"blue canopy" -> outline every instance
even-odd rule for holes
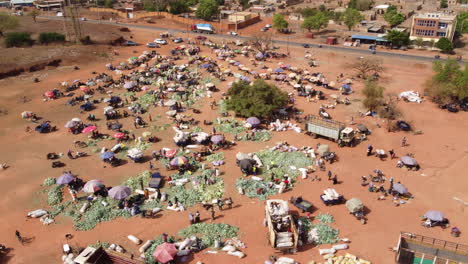
[[[202,67],[200,68],[209,68],[213,66],[210,64],[204,64],[200,66]]]
[[[377,41],[382,41],[387,42],[387,40],[383,38],[375,36],[358,35],[352,35],[352,39],[368,40]]]
[[[101,154],[101,159],[109,159],[113,157],[114,155],[114,153],[112,152],[105,152]]]
[[[281,68],[278,68],[273,71],[276,73],[281,73],[285,71]]]
[[[351,88],[352,87],[348,84],[344,84],[343,86],[342,84],[342,88],[347,89],[345,90],[350,90]]]

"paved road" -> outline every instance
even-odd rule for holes
[[[421,56],[417,55],[396,53],[383,51],[379,51],[374,55],[370,52],[368,50],[358,49],[350,47],[329,45],[323,45],[321,49],[327,50],[343,52],[352,53],[362,56],[364,55],[369,56],[380,56],[405,59],[416,61],[431,62],[435,60],[433,57]],[[166,31],[176,33],[186,33],[186,30],[180,29],[172,29],[154,26],[146,25],[133,24],[110,22],[108,21],[89,20],[81,22],[95,24],[103,24],[121,26],[119,27],[137,28],[161,31]],[[281,45],[288,45],[297,47],[301,47],[306,43],[302,42],[289,41],[281,40],[273,40],[274,43]],[[240,36],[236,36],[220,34],[213,34],[209,37],[247,40],[251,37]],[[63,17],[45,16],[41,16],[37,18],[56,20],[63,20]],[[319,44],[308,43],[312,48],[319,48]],[[468,63],[467,59],[460,62],[463,63]],[[445,60],[444,58],[439,60]]]

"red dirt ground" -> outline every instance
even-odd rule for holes
[[[361,109],[360,103],[362,83],[358,82],[354,86],[356,93],[349,97],[353,103],[349,106],[340,105],[330,112],[334,119],[349,122],[353,116],[355,122],[366,124],[373,132],[368,141],[353,148],[338,148],[334,143],[289,131],[276,133],[271,141],[264,143],[239,143],[233,150],[225,151],[226,163],[221,169],[224,175],[227,196],[232,196],[236,205],[233,209],[223,211],[215,222],[227,223],[240,227],[240,238],[247,245],[246,258],[240,259],[223,254],[214,255],[197,253],[191,263],[201,260],[205,263],[262,263],[274,250],[267,244],[266,229],[262,225],[264,217],[264,202],[250,199],[237,193],[235,186],[236,179],[243,176],[235,164],[235,152],[255,152],[284,139],[294,146],[314,146],[318,143],[327,144],[338,154],[340,161],[326,166],[343,182],[334,188],[348,198],[359,197],[369,209],[368,223],[364,226],[348,214],[344,205],[326,207],[320,202],[319,195],[325,188],[332,187],[324,172],[317,173],[323,181],[300,180],[293,191],[271,197],[284,199],[299,195],[312,202],[318,209],[314,214],[330,212],[337,221],[333,225],[340,230],[340,237],[351,239],[349,252],[378,264],[394,263],[394,253],[387,248],[395,246],[401,230],[467,244],[468,239],[464,234],[459,238],[450,237],[449,231],[438,228],[426,229],[421,226],[419,216],[429,209],[440,210],[446,213],[453,226],[458,226],[462,232],[468,230],[468,211],[452,197],[468,200],[466,172],[468,161],[467,147],[468,113],[454,114],[438,109],[436,105],[426,101],[421,104],[398,102],[405,118],[424,134],[386,133],[384,120],[368,117],[360,118],[356,112]],[[84,140],[84,135],[73,136],[67,133],[62,124],[76,116],[86,118],[77,109],[64,106],[65,100],[42,102],[42,92],[58,86],[59,82],[77,79],[87,79],[92,71],[104,72],[104,61],[80,64],[81,69],[77,71],[65,66],[19,77],[0,80],[0,107],[3,114],[0,118],[0,143],[2,147],[0,154],[0,163],[8,163],[11,167],[0,172],[0,188],[3,198],[0,202],[1,217],[0,222],[1,243],[13,249],[1,263],[60,263],[61,245],[66,242],[65,234],[70,233],[75,235],[69,244],[84,246],[97,240],[120,244],[130,252],[137,252],[137,247],[129,242],[126,235],[133,234],[144,240],[150,239],[164,232],[172,234],[188,225],[188,212],[164,212],[162,217],[155,219],[131,218],[102,223],[91,231],[81,232],[74,231],[70,220],[58,218],[57,223],[45,227],[36,219],[28,220],[25,216],[28,211],[45,207],[40,185],[46,177],[58,177],[63,170],[51,168],[45,157],[46,152],[65,152],[72,147],[73,140]],[[423,91],[423,83],[431,73],[431,65],[404,60],[382,58],[386,68],[382,82],[388,94],[395,94],[407,90]],[[116,168],[103,168],[97,155],[75,160],[65,160],[68,169],[85,179],[101,178],[109,185],[117,184],[126,178],[147,169],[148,164],[129,164]],[[377,168],[406,185],[416,198],[401,207],[394,207],[390,200],[378,201],[377,196],[360,186],[360,178]],[[372,144],[374,148],[395,149],[397,156],[412,152],[421,165],[422,170],[415,172],[395,168],[396,160],[381,161],[374,157],[365,157],[367,144]],[[351,74],[344,64],[354,59],[356,55],[316,51],[320,66],[309,71],[321,71],[332,80],[340,73]],[[32,111],[57,125],[59,132],[42,135],[24,132],[26,127],[32,124],[20,118],[20,113],[25,110]],[[303,263],[321,259],[316,248],[307,249],[290,256]],[[294,48],[285,63],[305,67],[304,49]],[[317,114],[319,103],[308,103],[302,98],[297,98],[297,106],[307,114]],[[154,145],[148,153],[163,146],[173,147],[171,130],[156,134],[164,140]],[[143,43],[155,38],[155,33],[132,29],[137,42]],[[122,61],[133,55],[132,50],[143,51],[144,47],[120,48],[120,56],[114,58],[114,62]],[[218,110],[211,110],[205,101],[199,119],[215,119]],[[23,246],[13,236],[16,229],[32,241]],[[152,124],[162,125],[170,122],[163,117]],[[399,143],[406,135],[409,146],[402,148]],[[203,220],[209,216],[198,206],[187,211],[201,210]],[[154,108],[151,112],[153,117],[165,110]],[[221,91],[227,91],[227,81],[219,85]],[[26,103],[20,102],[23,95],[32,100]],[[210,55],[209,49],[202,47],[203,54]],[[36,84],[31,81],[36,76],[42,81]],[[169,47],[164,47],[160,52],[167,54]],[[130,126],[131,120],[124,120],[125,126]],[[221,92],[217,92],[214,97],[219,100]],[[145,129],[139,129],[134,132],[139,135]],[[271,61],[268,65],[275,65],[280,61]],[[95,114],[101,115],[101,109],[96,109]],[[248,60],[240,58],[247,64]]]

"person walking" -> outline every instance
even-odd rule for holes
[[[19,231],[17,230],[16,229],[15,234],[19,242],[23,245],[24,241]]]
[[[151,161],[149,163],[149,169],[152,170],[153,170],[154,167]]]
[[[190,225],[194,224],[195,219],[194,218],[193,214],[191,213],[189,213],[189,217]]]
[[[403,137],[401,145],[403,146],[401,147],[405,147],[407,145],[407,141],[406,137]]]
[[[334,185],[338,184],[337,175],[335,174],[332,180],[333,181],[333,185]]]
[[[163,240],[166,244],[168,241],[168,235],[165,233],[162,234]]]
[[[367,150],[367,156],[368,156],[372,155],[372,151],[373,149],[372,145],[369,144]]]
[[[211,218],[213,222],[215,219],[215,214],[214,207],[211,207]]]
[[[223,205],[224,205],[222,200],[221,199],[217,199],[217,204],[220,211],[224,210],[223,209]]]
[[[329,169],[328,174],[328,180],[330,181],[332,178],[332,173]]]
[[[389,153],[392,161],[395,157],[395,153],[393,149],[389,150]]]
[[[74,159],[74,157],[72,153],[73,153],[72,150],[69,150],[67,153],[68,158],[70,159]]]
[[[199,211],[196,211],[195,216],[195,223],[200,223],[200,215]]]

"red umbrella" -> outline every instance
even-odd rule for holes
[[[82,133],[89,133],[94,131],[98,128],[95,126],[87,126],[89,127],[85,127],[82,131]]]
[[[165,152],[165,156],[169,158],[173,158],[177,153],[177,149],[170,149],[172,150],[168,150]]]
[[[51,91],[46,91],[44,95],[49,98],[54,98],[55,96],[55,94]]]
[[[86,92],[90,90],[90,88],[86,86],[82,85],[84,86],[80,86],[80,90],[84,92]]]
[[[121,132],[116,133],[114,134],[114,138],[119,139],[125,138],[125,134]]]
[[[175,246],[174,244],[168,243],[166,242],[162,244],[158,246],[157,246],[153,254],[154,258],[157,262],[164,263],[166,263],[173,260],[176,255],[178,251]]]

